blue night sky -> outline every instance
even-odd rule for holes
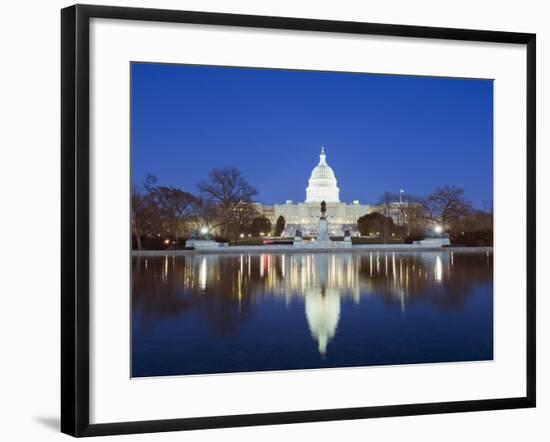
[[[492,205],[493,179],[493,80],[481,80],[338,73],[134,63],[132,67],[132,173],[135,184],[141,184],[147,173],[156,175],[161,185],[172,185],[197,194],[196,184],[214,167],[235,166],[242,171],[250,183],[260,191],[257,200],[265,204],[282,203],[287,199],[303,202],[308,178],[315,165],[322,145],[326,147],[327,163],[335,170],[342,202],[357,199],[366,204],[376,203],[384,191],[398,193],[400,188],[411,194],[423,195],[446,183],[465,188],[465,196],[479,209],[485,203]]]

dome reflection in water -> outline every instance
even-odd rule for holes
[[[493,257],[491,252],[412,252],[223,254],[152,257],[134,257],[132,263],[132,375],[136,377],[236,372],[486,360],[493,359]]]

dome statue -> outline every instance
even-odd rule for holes
[[[306,191],[306,203],[313,202],[319,203],[325,201],[328,203],[336,203],[340,202],[339,197],[339,189],[337,186],[337,181],[334,173],[331,167],[327,164],[324,147],[322,147],[319,163],[313,170],[309,179]]]

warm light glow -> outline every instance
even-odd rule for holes
[[[203,227],[200,229],[200,233],[204,235],[208,233],[208,229],[207,227]]]
[[[169,239],[165,239],[164,243],[167,244],[171,243],[170,242],[170,240]]]
[[[423,292],[433,284],[440,285],[453,270],[453,252],[442,252],[435,255],[417,256],[393,252],[375,251],[362,254],[344,253],[329,253],[280,254],[263,253],[259,255],[239,254],[235,269],[236,277],[235,283],[228,295],[234,294],[240,303],[248,297],[254,298],[257,290],[284,298],[287,306],[294,297],[302,297],[305,305],[307,324],[313,337],[319,343],[321,353],[325,353],[332,338],[337,331],[338,319],[337,311],[340,300],[351,297],[356,303],[364,296],[380,293],[396,301],[404,314],[409,299],[421,298]],[[220,256],[190,258],[188,265],[191,278],[185,280],[186,288],[190,285],[204,293],[213,285],[214,290],[219,283],[220,261]],[[162,267],[162,283],[167,285],[169,275],[175,281],[177,269],[166,252]],[[251,272],[252,265],[261,278],[261,282],[256,281],[258,275]]]
[[[438,225],[437,224],[434,228],[434,232],[438,234],[442,233],[443,229],[442,226]]]
[[[436,257],[436,261],[434,271],[435,279],[438,283],[442,281],[443,273],[443,267],[441,258],[439,255]]]
[[[245,234],[244,236],[244,233],[241,233],[240,236],[240,238],[244,238]]]
[[[206,258],[203,257],[200,265],[199,282],[200,287],[202,291],[206,291],[207,271],[207,265]]]

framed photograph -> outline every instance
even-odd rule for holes
[[[181,11],[76,5],[61,11],[62,37],[62,431],[73,437],[535,407],[535,34]]]

